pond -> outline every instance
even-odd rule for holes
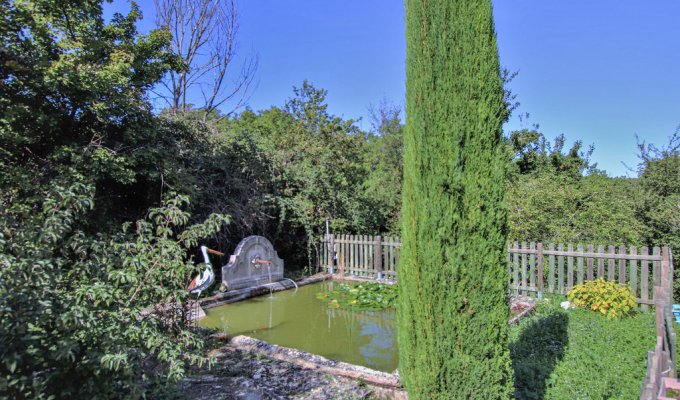
[[[200,327],[215,328],[231,336],[244,335],[267,341],[273,344],[297,349],[335,360],[351,363],[386,372],[392,372],[397,368],[398,360],[394,314],[392,311],[354,311],[330,308],[316,297],[317,293],[332,289],[335,282],[328,281],[300,287],[298,291],[289,290],[205,310],[207,316],[199,322]]]

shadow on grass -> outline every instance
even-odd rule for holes
[[[509,345],[514,372],[515,398],[525,400],[543,399],[546,392],[548,380],[557,363],[561,360],[568,342],[568,316],[561,312],[555,312],[554,314],[532,321],[525,326],[517,340]]]

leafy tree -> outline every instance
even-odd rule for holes
[[[511,162],[508,192],[510,237],[517,240],[537,240],[549,242],[595,242],[617,244],[641,243],[643,229],[636,219],[636,200],[640,186],[633,180],[625,178],[609,178],[591,162],[593,146],[584,151],[582,141],[575,141],[569,149],[565,151],[566,138],[560,134],[551,144],[538,129],[538,125],[532,128],[512,132],[506,140],[506,146]]]
[[[638,147],[640,151],[639,179],[643,195],[639,197],[642,201],[638,205],[637,216],[646,228],[644,238],[649,245],[670,245],[676,254],[680,252],[680,126],[669,139],[668,144],[660,148],[653,144],[639,143]],[[675,279],[674,298],[680,302],[680,279]],[[680,256],[674,255],[675,269],[680,268]]]
[[[400,119],[401,109],[384,101],[377,109],[371,109],[373,132],[367,138],[367,159],[369,174],[364,184],[365,201],[369,202],[369,207],[374,210],[368,217],[372,219],[368,225],[374,227],[376,233],[387,233],[398,234],[400,230],[401,193],[403,169],[403,125]]]
[[[564,147],[566,143],[566,137],[562,134],[556,137],[552,145],[538,129],[537,125],[532,129],[525,129],[511,132],[506,141],[507,150],[510,154],[511,164],[510,173],[511,181],[529,174],[546,173],[567,175],[574,178],[596,172],[596,165],[590,162],[594,147],[590,146],[586,151],[582,151],[583,145],[581,141],[574,142],[570,149],[564,153]]]
[[[0,32],[3,48],[0,52],[0,140],[3,144],[0,153],[0,171],[10,179],[21,177],[29,180],[17,183],[28,192],[70,167],[94,181],[97,212],[94,224],[109,222],[112,217],[120,220],[141,215],[149,204],[149,198],[158,201],[156,185],[151,185],[158,177],[155,165],[161,155],[153,152],[151,146],[156,138],[153,117],[145,94],[174,63],[174,58],[167,50],[169,34],[163,31],[153,31],[146,35],[137,34],[135,24],[141,15],[135,4],[128,15],[116,14],[108,24],[102,16],[101,0],[67,1],[40,0],[36,1],[5,1],[0,2],[0,12],[3,16]]]
[[[215,215],[203,224],[185,227],[189,216],[182,209],[188,201],[182,197],[170,198],[163,207],[150,210],[148,218],[126,226],[125,231],[114,236],[89,237],[80,227],[93,209],[94,187],[70,176],[71,184],[54,182],[41,199],[17,201],[10,192],[0,195],[0,304],[0,396],[10,398],[139,398],[168,381],[175,381],[183,377],[186,366],[207,361],[201,354],[203,340],[188,329],[186,315],[187,292],[182,285],[198,268],[186,257],[188,248],[197,246],[198,240],[214,233],[227,218]]]
[[[186,197],[172,197],[160,208],[147,209],[159,201],[165,167],[173,165],[162,150],[181,143],[183,131],[174,131],[170,138],[159,137],[158,120],[152,113],[145,94],[176,61],[167,50],[169,34],[159,30],[140,36],[134,27],[141,14],[135,5],[128,15],[115,14],[110,23],[104,20],[100,1],[4,1],[0,1],[2,49],[0,55],[0,255],[0,397],[19,398],[139,398],[164,381],[181,379],[187,365],[202,362],[200,339],[186,326],[184,282],[198,269],[187,256],[199,239],[212,235],[227,218],[213,215],[204,223],[187,227]],[[144,215],[148,217],[120,230],[120,223]]]
[[[339,231],[355,230],[360,231],[364,229],[365,214],[361,194],[357,192],[363,180],[364,138],[352,120],[345,120],[327,113],[326,92],[305,81],[301,87],[294,89],[295,95],[287,101],[283,109],[273,108],[262,113],[258,125],[271,167],[271,178],[274,189],[272,200],[278,213],[279,230],[288,234],[297,230],[308,245],[309,256],[322,232],[325,219],[330,219],[334,230]],[[297,238],[297,247],[303,241]]]
[[[603,174],[596,174],[575,177],[568,173],[564,174],[543,172],[521,176],[508,184],[509,225],[510,231],[509,237],[516,240],[537,240],[547,242],[572,242],[620,244],[640,244],[643,236],[643,227],[636,218],[637,199],[640,193],[639,186],[634,180],[623,178],[610,178]]]
[[[512,392],[512,374],[508,346],[507,320],[509,312],[506,298],[507,282],[505,263],[506,219],[507,213],[504,201],[506,160],[503,152],[501,127],[508,114],[500,70],[490,1],[441,0],[427,3],[406,1],[407,63],[407,119],[404,139],[403,246],[400,254],[399,277],[398,337],[400,352],[400,375],[411,399],[509,398]]]
[[[203,121],[198,111],[178,114],[163,113],[161,125],[166,137],[175,138],[176,143],[169,142],[164,152],[171,155],[166,180],[170,186],[195,200],[193,211],[198,221],[214,212],[227,213],[233,217],[233,223],[217,237],[224,249],[233,246],[245,236],[257,233],[269,237],[290,266],[302,266],[315,259],[315,249],[326,218],[330,219],[334,231],[381,231],[373,226],[372,211],[381,207],[371,208],[362,187],[368,174],[365,165],[367,143],[365,134],[358,129],[352,120],[344,120],[327,112],[326,92],[305,81],[283,107],[274,107],[257,113],[247,110],[235,117]],[[180,135],[171,132],[185,132]]]

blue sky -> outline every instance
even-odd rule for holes
[[[648,142],[664,145],[680,121],[680,1],[586,0],[555,1],[535,0],[494,0],[494,11],[501,63],[506,69],[520,72],[510,86],[521,106],[505,127],[506,131],[536,124],[549,139],[563,132],[569,142],[579,139],[595,146],[593,160],[612,176],[633,175],[621,163],[634,167],[638,163],[635,135]],[[259,110],[282,105],[292,94],[292,89],[306,79],[318,87],[328,89],[329,111],[347,119],[361,119],[359,126],[369,129],[368,107],[385,99],[399,105],[405,104],[405,47],[403,2],[395,0],[285,0],[239,0],[240,19],[239,52],[243,55],[257,54],[259,61],[255,88],[249,102],[251,109]],[[154,9],[152,0],[139,1],[145,17],[140,30],[145,30],[152,26]],[[521,123],[516,114],[530,113],[528,122]],[[125,9],[125,1],[117,1],[112,8]]]

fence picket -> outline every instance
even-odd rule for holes
[[[512,248],[510,242],[508,242],[510,241],[506,242],[506,252],[507,250],[506,259],[506,266],[508,282],[508,287],[512,288],[512,265],[511,260]]]
[[[641,260],[641,294],[640,299],[644,301],[649,300],[649,269],[647,260]],[[641,255],[648,255],[649,252],[646,246],[641,248]],[[648,307],[645,303],[642,307],[643,310],[647,310]]]
[[[382,236],[381,239],[381,243],[380,254],[383,272],[385,276],[389,276],[390,274],[390,267],[388,263],[387,262],[387,251],[388,247],[387,245],[389,242],[389,237],[387,236]]]
[[[577,258],[577,284],[582,284],[584,281],[584,264],[583,262],[584,260],[582,256]],[[578,244],[577,249],[578,252],[582,254],[583,252],[583,244]]]
[[[392,237],[388,237],[388,245],[386,249],[386,253],[387,261],[390,266],[390,271],[396,272],[396,270],[392,261],[392,250],[394,241]]]
[[[362,236],[359,235],[355,236],[355,247],[356,251],[355,252],[356,256],[355,273],[357,276],[361,276],[361,268],[362,264],[363,250],[361,246],[361,237]]]
[[[637,260],[631,258],[630,263],[630,270],[629,274],[630,280],[630,285],[634,294],[636,298],[638,298],[637,281],[638,270],[637,265]],[[631,255],[637,255],[637,247],[632,245],[629,251]]]
[[[391,248],[391,260],[393,267],[396,272],[397,269],[397,264],[396,260],[397,258],[396,254],[397,250],[396,241],[396,237],[393,237],[392,240],[393,245]]]
[[[653,278],[654,286],[660,286],[661,284],[660,273],[660,262],[656,261],[652,261],[653,269]],[[654,246],[653,249],[653,255],[657,256],[660,255],[660,250],[658,246]]]
[[[340,269],[342,274],[345,275],[347,272],[349,268],[348,264],[349,256],[348,251],[349,253],[349,248],[347,244],[347,235],[342,235],[341,249],[341,253],[340,258],[341,258]]]
[[[373,248],[374,244],[374,235],[369,235],[371,236],[367,236],[368,242],[367,240],[366,249],[366,255],[367,261],[365,265],[366,269],[372,272],[367,275],[372,275],[376,272],[375,271],[373,267],[374,263],[374,252]]]
[[[395,242],[395,246],[393,248],[394,253],[393,254],[393,261],[395,268],[395,272],[398,268],[398,254],[399,248],[396,244],[396,240],[399,238],[397,237],[394,238]]]
[[[607,279],[611,281],[615,281],[616,280],[615,273],[615,259],[612,257],[608,259],[608,267],[607,271],[608,273],[608,277]],[[615,253],[615,248],[613,245],[609,245],[608,248],[608,253],[612,255],[616,254]]]
[[[381,236],[375,236],[374,248],[374,268],[377,272],[380,277],[384,275],[383,271],[382,256],[382,240]]]
[[[538,288],[539,294],[542,294],[544,287],[544,278],[543,276],[544,266],[543,243],[539,242],[537,245],[537,258],[538,270],[537,274],[538,284]]]
[[[558,293],[563,294],[564,292],[564,256],[559,254],[558,259]],[[564,246],[562,243],[558,244],[558,251],[563,252],[564,250]]]
[[[549,289],[550,293],[554,293],[555,285],[555,255],[551,253],[549,256],[549,275],[548,279]],[[551,243],[548,245],[550,251],[554,251],[555,249],[555,245]]]
[[[567,262],[568,266],[567,267],[567,291],[572,289],[571,288],[573,287],[574,283],[574,261],[574,257],[568,257]],[[569,243],[571,244],[568,244],[568,252],[573,252],[573,244]]]
[[[352,275],[356,275],[356,252],[357,250],[355,246],[355,235],[354,237],[353,235],[349,237],[351,238],[349,242],[350,248],[350,274]]]
[[[536,282],[535,275],[536,271],[535,268],[536,256],[533,252],[536,248],[535,242],[530,242],[529,246],[532,253],[529,254],[529,284],[532,289],[532,290],[536,290]]]
[[[598,278],[606,278],[604,266],[604,258],[599,258],[597,259],[598,267]],[[598,245],[598,253],[604,253],[604,246],[602,245]]]
[[[527,290],[526,292],[527,284],[527,262],[528,256],[525,252],[521,254],[521,259],[522,275],[521,282],[523,290],[522,291],[522,295],[527,295]],[[528,242],[522,242],[520,247],[524,250],[528,250],[527,243]]]
[[[587,280],[593,280],[594,278],[594,260],[592,257],[588,257],[590,258],[587,258],[587,266],[588,270],[587,275]],[[588,245],[587,250],[588,253],[593,253],[595,247],[591,244],[592,245]]]
[[[513,252],[513,287],[516,293],[519,288],[520,285],[519,280],[519,254],[515,252],[514,254]],[[519,244],[515,241],[513,244],[513,249],[519,249]]]
[[[324,263],[325,260],[323,252],[323,249],[325,245],[324,236],[322,235],[320,239],[319,250],[319,257],[318,262],[320,267],[324,267],[323,263]]]
[[[363,246],[364,250],[364,258],[362,268],[363,266],[364,272],[365,270],[364,275],[368,275],[369,266],[373,264],[370,261],[371,256],[372,252],[368,250],[370,249],[368,244],[371,240],[372,236],[364,236],[364,242]]]
[[[621,284],[625,284],[626,282],[626,260],[624,259],[619,259],[619,283]],[[626,254],[626,248],[624,245],[620,245],[619,248],[619,254],[624,255]]]

